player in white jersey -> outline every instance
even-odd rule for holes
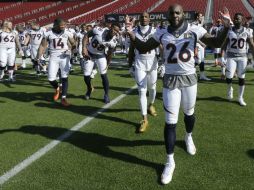
[[[139,40],[132,31],[135,20],[134,18],[131,22],[128,16],[126,18],[126,28],[135,46],[140,52],[145,53],[157,47],[162,43],[163,49],[163,53],[165,61],[165,74],[163,80],[163,99],[165,114],[165,123],[164,134],[167,157],[167,161],[161,177],[162,184],[167,184],[171,181],[175,167],[174,154],[174,149],[176,138],[176,127],[180,105],[182,104],[184,115],[184,119],[186,130],[185,143],[186,141],[187,152],[193,156],[196,152],[196,148],[193,142],[192,133],[195,121],[194,113],[197,91],[197,79],[195,67],[194,52],[197,40],[200,40],[207,45],[214,47],[220,47],[226,38],[229,28],[230,18],[227,10],[225,8],[225,14],[222,14],[225,24],[224,28],[219,36],[215,38],[208,34],[204,28],[195,25],[189,24],[184,20],[184,15],[182,6],[175,4],[169,7],[168,12],[168,18],[170,25],[163,29],[158,28],[154,35],[154,37],[145,42]]]
[[[48,70],[48,77],[49,83],[53,86],[54,90],[55,88],[54,101],[57,101],[60,95],[60,88],[57,81],[56,82],[57,75],[59,68],[61,71],[62,91],[62,95],[61,104],[64,106],[68,106],[70,105],[66,99],[68,87],[68,76],[70,68],[69,65],[70,60],[71,52],[69,49],[68,43],[70,43],[73,49],[74,48],[76,47],[74,39],[72,38],[72,34],[71,34],[65,30],[66,24],[64,20],[60,18],[56,18],[54,22],[53,28],[49,31],[44,34],[37,56],[37,60],[39,60],[47,46],[48,44],[49,54],[50,54]]]
[[[45,67],[42,69],[46,70],[45,65],[40,65],[36,59],[36,58],[38,51],[40,45],[44,34],[46,31],[46,29],[41,27],[40,26],[40,25],[36,23],[32,23],[31,25],[31,29],[28,31],[28,35],[27,39],[25,43],[25,47],[26,46],[29,44],[30,44],[31,52],[31,58],[33,65],[34,66],[36,71],[39,76],[40,72],[40,68],[43,67]]]
[[[82,53],[82,43],[83,39],[86,34],[86,24],[82,24],[81,26],[81,30],[80,31],[77,35],[77,43],[78,51],[80,59],[80,65],[83,72],[84,61]]]
[[[211,28],[209,32],[212,36],[216,37],[218,34],[222,26],[222,21],[223,20],[219,19],[216,21],[216,25],[215,25]],[[219,59],[220,59],[222,55],[221,54],[221,48],[214,48],[214,57],[215,61],[214,66],[220,65],[219,64]]]
[[[19,41],[21,45],[24,56],[22,56],[22,64],[19,66],[22,68],[26,68],[26,57],[29,57],[30,55],[29,53],[27,56],[27,53],[28,47],[26,46],[25,45],[26,40],[28,35],[28,33],[25,29],[24,26],[19,25],[16,27],[17,33],[18,31]]]
[[[142,120],[140,124],[139,132],[143,132],[147,129],[148,125],[147,110],[147,99],[146,94],[149,89],[149,100],[150,102],[148,110],[151,115],[156,116],[157,114],[154,105],[153,105],[155,100],[156,94],[157,71],[158,65],[158,61],[156,55],[155,49],[148,52],[144,54],[140,53],[137,49],[136,50],[131,42],[129,51],[128,62],[129,62],[129,66],[135,68],[135,80],[138,85],[139,97],[140,106],[141,110]],[[153,36],[156,30],[151,26],[149,26],[150,19],[149,14],[145,12],[140,17],[140,26],[136,27],[134,31],[136,37],[142,41],[146,41]]]
[[[21,47],[17,33],[13,30],[12,26],[12,22],[8,21],[4,21],[2,29],[0,31],[0,80],[2,80],[4,76],[4,71],[7,65],[7,69],[9,74],[9,81],[14,81],[13,75],[15,64],[16,53],[16,49],[18,49],[21,56],[23,56],[22,48]]]
[[[253,65],[253,62],[252,64],[253,60],[253,55],[252,57],[253,53],[253,52],[251,48],[247,47],[248,49],[248,57],[247,55],[248,59],[248,65]],[[245,24],[246,29],[247,29],[250,34],[253,34],[253,30],[254,29],[250,28],[250,21],[247,21]],[[248,47],[248,44],[247,45]]]
[[[243,98],[244,91],[245,87],[245,75],[247,64],[247,58],[248,48],[247,44],[249,44],[249,46],[253,51],[254,47],[253,40],[253,35],[247,28],[243,27],[243,16],[241,13],[237,13],[234,15],[234,19],[233,21],[234,25],[230,30],[228,33],[227,40],[224,45],[223,50],[227,49],[226,50],[227,57],[226,70],[226,81],[228,85],[227,96],[228,96],[228,100],[232,100],[233,98],[233,93],[232,80],[236,71],[237,71],[238,81],[239,85],[238,98],[239,104],[242,106],[246,106],[246,104]]]
[[[73,49],[72,52],[70,62],[70,70],[71,72],[74,71],[73,66],[74,62],[78,61],[77,60],[77,54],[78,50],[77,49]],[[68,23],[66,28],[66,32],[67,31],[71,34],[73,39],[76,41],[77,39],[77,34],[74,28],[72,28],[74,27],[69,24],[71,23]]]
[[[210,78],[206,77],[205,72],[205,48],[206,48],[205,44],[198,40],[196,46],[196,51],[197,51],[195,56],[196,58],[196,64],[200,65],[199,66],[200,72],[200,80],[207,80],[207,81],[211,80]],[[202,13],[196,13],[195,18],[196,16],[196,18],[195,22],[192,23],[195,24],[195,25],[203,27],[204,18]]]
[[[116,38],[120,30],[120,26],[118,24],[114,23],[113,22],[110,29],[98,27],[96,27],[91,31],[87,33],[83,40],[83,57],[87,60],[84,67],[84,79],[87,86],[87,91],[85,95],[85,99],[89,99],[92,91],[91,80],[90,74],[91,75],[94,64],[95,63],[96,63],[100,74],[102,79],[102,82],[104,90],[104,103],[108,103],[110,102],[109,95],[109,83],[108,79],[107,74],[108,65],[110,64],[111,58],[113,51],[117,44],[117,42]],[[92,37],[90,43],[89,42],[89,38]]]

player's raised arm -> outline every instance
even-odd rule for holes
[[[139,52],[144,53],[145,53],[156,48],[161,44],[154,39],[155,38],[150,38],[145,42],[142,41],[135,37],[135,35],[132,30],[133,30],[134,24],[135,23],[135,19],[132,19],[127,15],[125,19],[126,32],[127,32],[130,37],[131,41],[132,44],[133,42],[133,45]]]
[[[227,8],[224,8],[223,12],[224,13],[220,12],[222,19],[224,27],[223,28],[217,37],[213,37],[208,33],[205,34],[200,40],[206,44],[207,45],[211,47],[213,47],[218,48],[222,46],[225,41],[230,27],[230,23],[232,22],[230,18],[229,12]]]

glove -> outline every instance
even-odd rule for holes
[[[24,54],[22,50],[21,50],[18,52],[20,56],[24,56]]]
[[[223,57],[222,57],[218,59],[219,64],[220,62],[221,67],[226,67],[226,59]]]
[[[135,67],[133,66],[131,66],[129,70],[129,74],[130,72],[131,77],[135,78]]]
[[[163,64],[159,66],[158,69],[158,73],[161,78],[163,78],[165,73],[165,65]]]

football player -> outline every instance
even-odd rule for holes
[[[81,29],[77,35],[77,39],[78,51],[80,58],[80,65],[83,72],[84,61],[82,53],[82,41],[84,37],[86,34],[86,24],[82,24],[81,27]]]
[[[110,64],[112,54],[117,43],[116,39],[118,34],[119,34],[120,28],[119,24],[115,23],[113,23],[110,29],[98,27],[98,26],[93,29],[92,31],[88,32],[86,36],[83,39],[83,57],[87,60],[84,67],[84,79],[87,86],[87,91],[84,98],[88,99],[90,98],[92,90],[91,79],[90,75],[91,75],[93,69],[94,63],[96,63],[101,77],[104,90],[104,103],[108,103],[110,102],[109,95],[109,83],[108,79],[107,74],[108,65]],[[91,36],[91,40],[89,44],[89,39]]]
[[[27,31],[25,30],[24,26],[19,25],[16,27],[17,33],[18,31],[19,41],[20,42],[23,52],[24,56],[22,56],[22,65],[21,63],[20,68],[26,68],[26,57],[30,56],[25,54],[27,53],[27,46],[25,46],[25,42],[28,35]]]
[[[226,38],[229,29],[230,21],[228,10],[224,9],[225,13],[221,13],[224,19],[224,28],[218,37],[213,37],[202,27],[187,23],[184,18],[183,6],[176,4],[169,6],[168,13],[168,18],[170,25],[163,29],[158,28],[154,34],[153,38],[150,38],[148,41],[144,42],[135,37],[135,34],[132,32],[135,19],[131,20],[127,15],[126,20],[126,29],[136,48],[140,53],[145,53],[157,47],[161,44],[163,45],[163,52],[165,63],[165,74],[163,78],[163,101],[165,113],[165,121],[164,136],[167,155],[167,160],[161,178],[162,184],[167,184],[171,181],[175,167],[174,154],[174,149],[176,138],[176,128],[180,105],[182,104],[184,115],[184,119],[186,130],[185,143],[186,141],[187,152],[191,155],[196,155],[196,149],[192,137],[192,133],[195,121],[194,110],[196,101],[197,89],[197,79],[195,67],[194,53],[196,41],[200,39],[203,43],[212,47],[220,47]]]
[[[235,13],[233,21],[234,25],[229,31],[228,34],[227,39],[223,47],[224,52],[226,50],[227,61],[226,66],[226,81],[228,85],[227,96],[228,96],[228,100],[232,100],[233,98],[233,93],[232,80],[234,76],[234,73],[237,72],[239,88],[238,95],[238,99],[239,103],[242,107],[247,105],[244,100],[243,96],[245,87],[245,75],[247,64],[247,55],[248,51],[247,44],[249,44],[249,46],[252,50],[254,49],[253,38],[253,34],[248,29],[243,26],[243,14],[239,13]]]
[[[211,28],[209,33],[213,36],[217,37],[216,36],[218,35],[219,31],[222,26],[222,21],[223,20],[219,19],[216,21],[216,25],[215,25]],[[215,66],[219,65],[219,59],[222,57],[221,52],[221,48],[214,48],[214,57],[215,61],[214,66],[217,67]]]
[[[137,85],[138,83],[139,99],[142,117],[141,126],[140,124],[139,132],[143,132],[147,129],[148,125],[147,110],[147,90],[149,90],[149,99],[150,103],[148,109],[149,113],[153,116],[157,115],[154,105],[153,105],[155,100],[156,94],[157,70],[158,66],[158,62],[155,49],[150,51],[146,53],[141,53],[136,49],[134,47],[133,43],[131,43],[129,51],[128,62],[129,62],[129,66],[134,68],[135,72],[135,78]],[[156,30],[151,26],[149,26],[150,20],[149,14],[145,11],[140,17],[140,26],[137,26],[134,31],[136,38],[142,41],[146,41],[153,36]],[[132,65],[134,61],[134,66]]]
[[[253,56],[252,55],[253,53],[251,47],[250,49],[247,43],[248,53],[248,57],[247,55],[248,59],[248,65],[253,65],[252,60],[253,62]],[[249,33],[253,34],[253,30],[254,29],[250,28],[250,21],[247,21],[245,24],[245,26]]]
[[[205,72],[205,51],[206,45],[202,42],[199,40],[198,39],[196,46],[196,64],[200,65],[199,66],[200,72],[200,80],[207,80],[207,81],[211,80],[210,78],[206,77]],[[202,26],[203,27],[204,18],[202,13],[196,13],[196,20],[192,23],[198,26]]]
[[[17,33],[13,30],[13,27],[12,22],[8,21],[5,21],[4,20],[2,29],[0,31],[0,80],[2,80],[4,76],[4,71],[6,66],[8,66],[7,69],[8,69],[9,77],[9,81],[14,81],[13,75],[14,71],[16,55],[16,49],[20,50],[19,51],[19,55],[24,56],[19,40]]]
[[[47,47],[48,46],[50,58],[49,57],[48,74],[48,78],[49,82],[53,87],[55,89],[55,93],[53,98],[56,102],[59,98],[60,94],[60,88],[58,83],[56,80],[58,71],[60,68],[61,73],[62,91],[62,95],[61,104],[64,106],[68,106],[70,105],[66,98],[67,94],[68,86],[68,76],[70,68],[69,66],[70,62],[71,51],[69,50],[68,43],[70,43],[73,49],[74,48],[76,47],[74,39],[72,38],[72,34],[71,34],[65,30],[66,24],[66,23],[63,19],[59,18],[58,18],[53,21],[55,22],[54,23],[53,28],[44,34],[37,56],[37,60],[39,60]]]
[[[43,70],[46,70],[46,65],[40,65],[40,64],[36,59],[36,58],[38,51],[40,45],[44,34],[45,31],[46,33],[46,29],[45,28],[41,28],[39,24],[35,23],[31,23],[31,29],[29,30],[27,39],[25,43],[25,47],[26,46],[30,43],[31,53],[31,58],[33,65],[35,68],[37,75],[40,75],[40,68],[43,67],[44,67]]]

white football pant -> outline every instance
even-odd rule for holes
[[[51,55],[49,60],[48,71],[48,79],[49,81],[53,81],[57,79],[57,74],[60,67],[61,73],[61,78],[67,78],[69,73],[70,67],[69,68],[70,56],[68,55],[62,54],[60,55]]]
[[[14,66],[15,64],[16,54],[16,50],[17,49],[13,48],[0,47],[0,65],[1,67],[5,67],[6,65],[10,66]]]
[[[245,78],[245,73],[247,65],[247,57],[237,57],[235,58],[227,58],[226,71],[226,78],[229,78],[230,79],[234,77],[234,74],[237,69],[237,74],[238,78]]]
[[[189,116],[194,114],[194,110],[196,101],[197,89],[197,84],[194,85],[189,87],[184,87],[180,89],[179,88],[173,89],[163,88],[163,101],[165,112],[165,120],[167,124],[175,124],[178,122],[178,118],[180,106],[181,105],[183,109],[184,114],[188,115]]]

